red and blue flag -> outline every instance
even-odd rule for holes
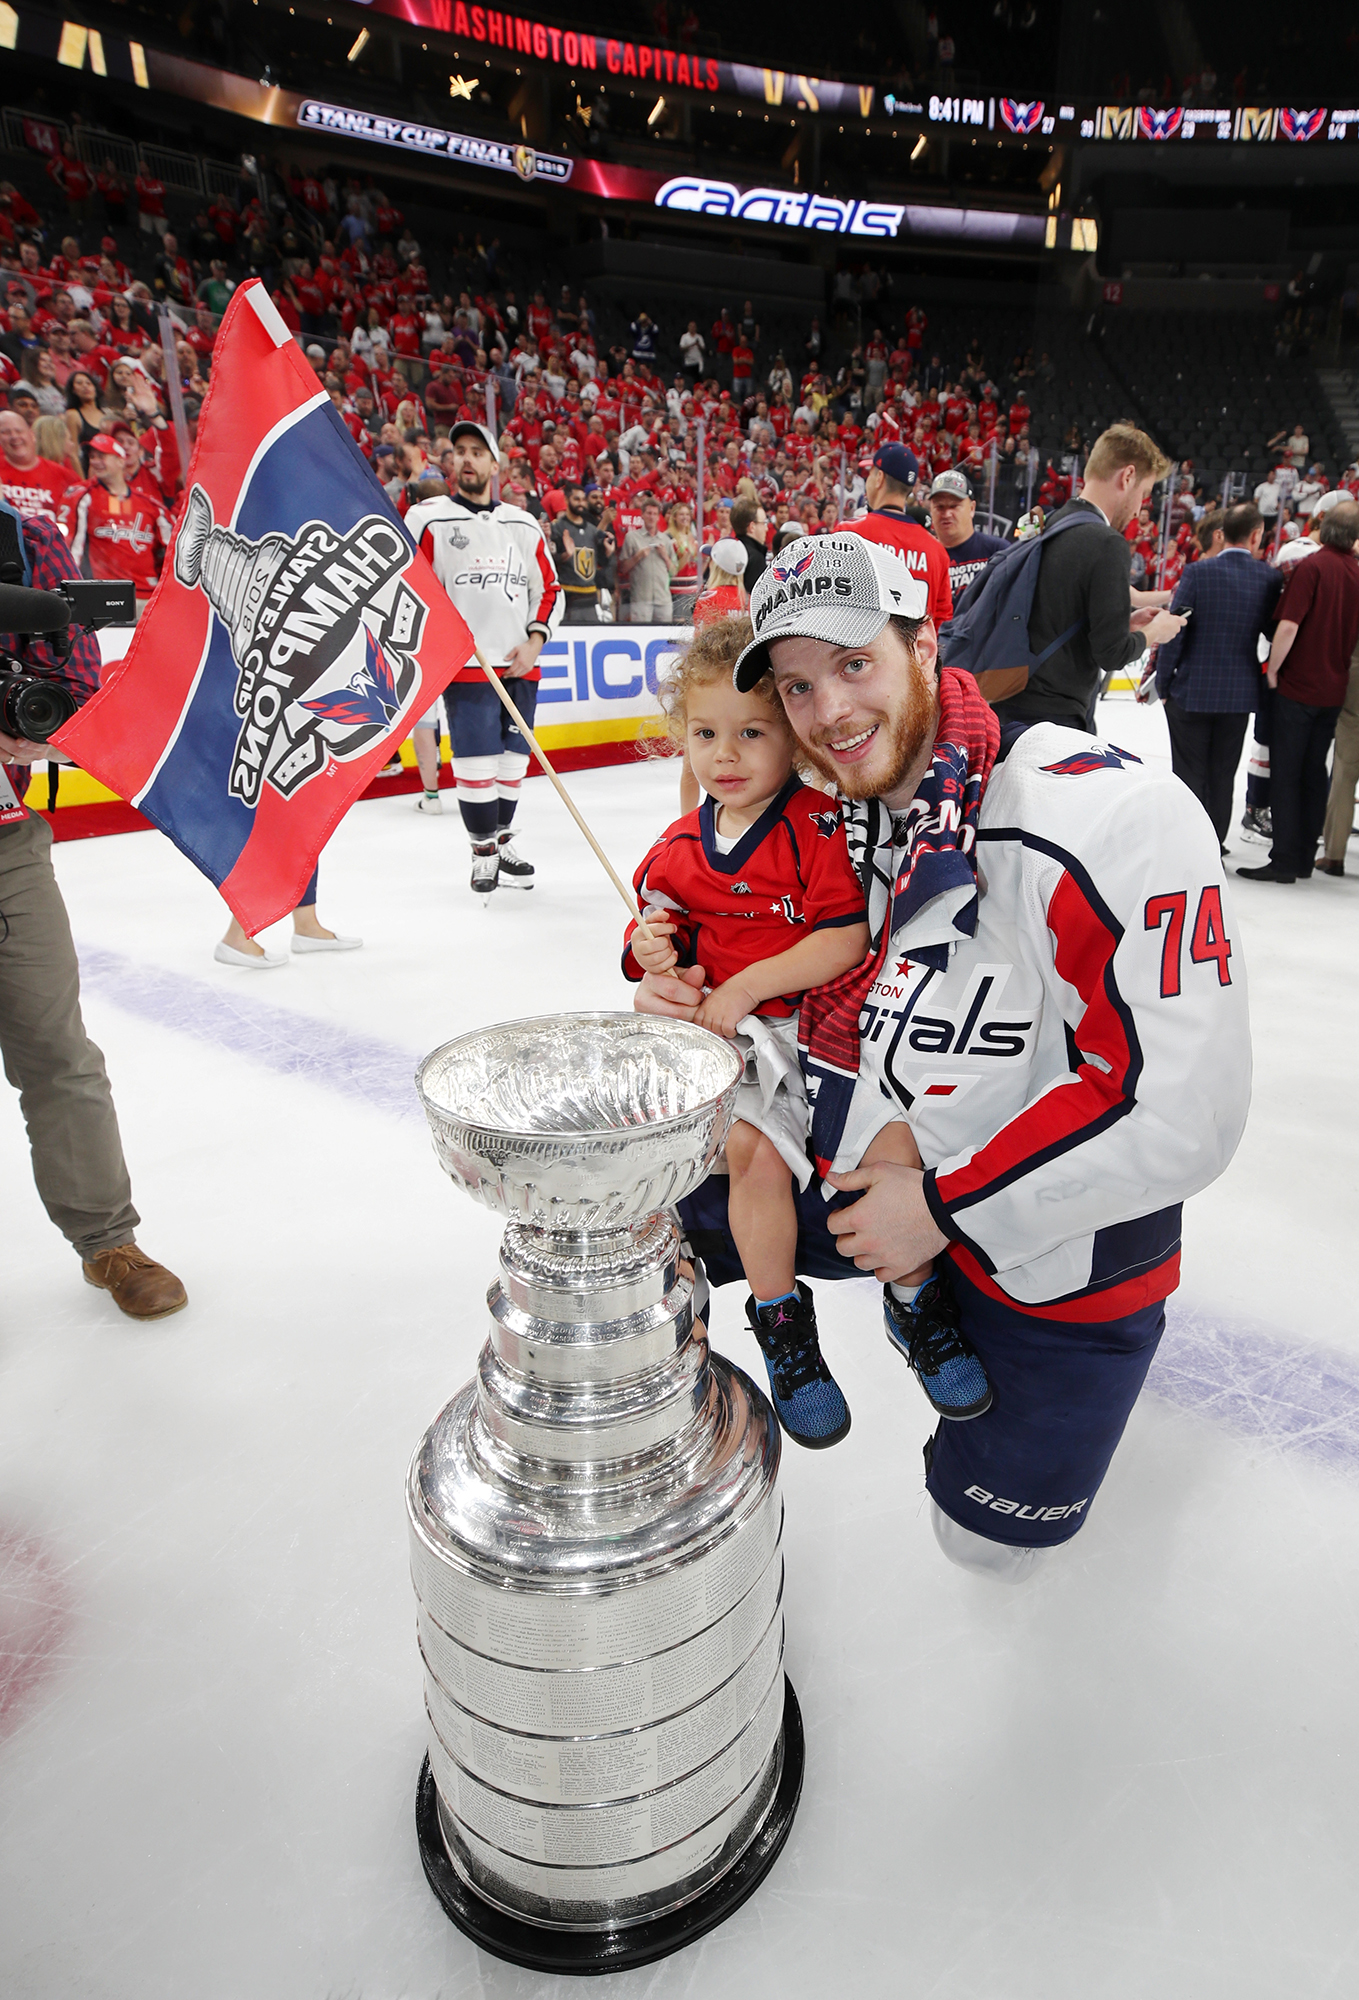
[[[294,909],[330,833],[388,755],[473,654],[473,637],[417,548],[259,282],[236,291],[222,323],[172,555],[125,658],[55,740],[80,765],[142,810],[216,885],[248,934]]]

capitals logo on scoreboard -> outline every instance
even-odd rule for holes
[[[1326,110],[1322,108],[1304,111],[1280,107],[1278,114],[1279,131],[1285,139],[1295,142],[1308,142],[1319,133],[1326,119]]]
[[[1153,141],[1167,140],[1177,135],[1183,126],[1184,116],[1182,108],[1176,107],[1169,110],[1160,111],[1148,106],[1141,106],[1137,113],[1137,125],[1140,136]]]
[[[1001,97],[999,104],[1002,121],[1010,132],[1024,137],[1039,129],[1044,109],[1044,102],[1040,100],[1026,103]]]

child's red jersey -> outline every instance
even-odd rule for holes
[[[714,989],[756,962],[782,954],[814,931],[866,921],[864,892],[849,859],[845,832],[836,800],[792,777],[727,855],[717,851],[715,802],[706,796],[697,811],[676,822],[658,839],[633,877],[642,910],[664,911],[676,925],[673,946],[682,965],[702,964]],[[766,1000],[755,1011],[762,1016],[784,1019],[797,1012],[800,993]],[[643,973],[629,949],[635,925],[628,926],[623,963],[625,976],[638,981]]]

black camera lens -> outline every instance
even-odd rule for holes
[[[9,736],[43,744],[75,714],[77,703],[67,688],[60,683],[29,674],[10,672],[0,674],[0,729]]]

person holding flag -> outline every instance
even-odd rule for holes
[[[473,635],[482,657],[506,684],[519,715],[531,729],[536,705],[539,651],[562,616],[563,600],[554,560],[538,522],[524,509],[492,498],[492,482],[498,466],[497,444],[488,430],[473,420],[462,420],[451,427],[449,467],[456,494],[418,502],[406,513],[405,526]],[[531,890],[535,871],[513,845],[513,822],[520,788],[529,763],[529,744],[476,663],[454,674],[445,692],[457,800],[473,853],[471,890],[485,896],[499,885]],[[430,800],[428,730],[437,733],[437,704],[421,718],[415,747],[426,768],[426,800]]]

